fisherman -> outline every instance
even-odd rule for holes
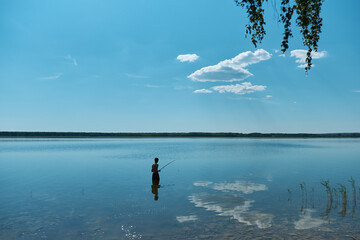
[[[160,180],[159,173],[162,170],[158,170],[158,163],[159,159],[156,157],[154,160],[155,163],[152,166],[152,180],[154,185],[158,185]]]

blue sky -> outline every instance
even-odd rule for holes
[[[360,65],[359,29],[357,15],[360,8],[359,0],[346,1],[347,5],[334,1],[325,1],[322,9],[323,26],[317,58],[313,60],[314,66],[306,77],[303,68],[299,68],[303,46],[297,27],[293,25],[294,37],[290,41],[290,48],[283,57],[279,52],[283,29],[273,8],[274,0],[266,4],[267,34],[262,44],[256,49],[245,35],[246,13],[231,0],[224,1],[206,0],[188,1],[151,0],[135,1],[86,0],[72,1],[38,1],[2,0],[0,10],[0,131],[90,131],[113,132],[186,132],[190,131],[233,132],[360,132],[360,79],[357,72]]]

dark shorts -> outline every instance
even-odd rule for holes
[[[159,181],[160,180],[159,173],[155,172],[157,173],[153,173],[152,178],[153,181]]]

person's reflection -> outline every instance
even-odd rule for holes
[[[158,189],[160,188],[159,181],[160,180],[155,180],[153,179],[152,183],[154,184],[151,186],[152,190],[152,192],[154,195],[154,200],[157,201],[159,197],[158,194]]]

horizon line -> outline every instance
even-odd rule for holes
[[[218,137],[241,138],[247,138],[245,137],[254,138],[360,138],[360,132],[315,133],[275,133],[277,132],[269,133],[253,132],[249,133],[231,132],[75,132],[41,131],[0,131],[0,137],[7,138],[28,138],[32,137],[37,138],[102,138],[100,137],[108,138],[119,138],[134,137],[141,138],[162,137],[166,138],[173,137]]]

